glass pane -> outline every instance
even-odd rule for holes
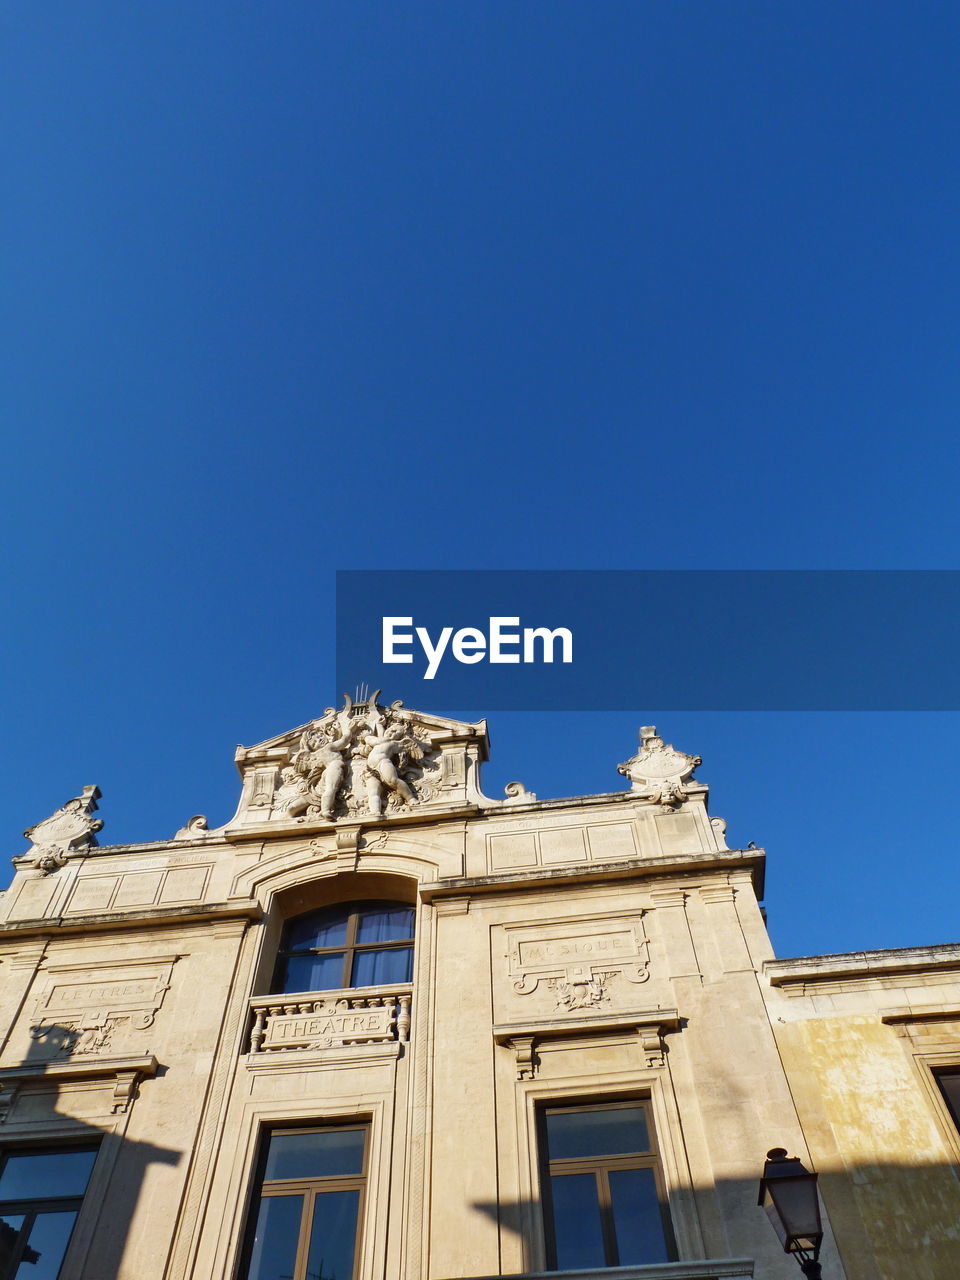
[[[596,1179],[595,1174],[585,1173],[550,1177],[554,1239],[556,1254],[556,1270],[568,1270],[606,1266]]]
[[[9,1155],[0,1174],[0,1200],[36,1199],[83,1195],[97,1154],[96,1150],[59,1149],[39,1152]]]
[[[248,1280],[293,1280],[302,1214],[303,1196],[263,1197],[260,1204]]]
[[[650,1151],[650,1144],[643,1108],[634,1106],[595,1110],[547,1112],[546,1121],[548,1155],[551,1160],[564,1158],[626,1154]]]
[[[407,982],[411,981],[413,953],[412,948],[403,947],[384,950],[359,951],[355,953],[351,986],[356,987]]]
[[[653,1169],[616,1170],[609,1173],[613,1216],[620,1265],[636,1265],[669,1261]]]
[[[9,1264],[14,1252],[19,1232],[25,1219],[24,1215],[13,1215],[5,1214],[0,1219],[0,1274],[6,1275],[7,1273],[5,1269]]]
[[[17,1270],[15,1280],[56,1280],[63,1260],[77,1214],[72,1212],[39,1213],[31,1230],[24,1255]]]
[[[289,922],[284,935],[283,950],[292,950],[311,947],[321,948],[341,946],[346,943],[347,917],[348,913],[340,912],[333,914],[325,912],[318,914],[309,914]]]
[[[353,1274],[359,1191],[344,1191],[319,1194],[315,1201],[312,1230],[306,1276],[306,1280],[351,1280]]]
[[[286,993],[329,990],[342,988],[344,984],[344,952],[319,955],[297,956],[287,957],[280,984],[281,990]]]
[[[307,1133],[292,1133],[276,1132],[271,1135],[264,1181],[283,1179],[354,1175],[362,1172],[365,1128],[342,1130],[324,1130]]]
[[[948,1072],[941,1072],[937,1077],[940,1088],[948,1104],[955,1122],[960,1126],[960,1072],[952,1071]]]
[[[413,909],[397,907],[375,911],[363,912],[358,922],[357,943],[375,943],[408,939],[413,937],[414,923],[414,913]]]

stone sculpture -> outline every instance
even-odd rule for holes
[[[618,772],[632,780],[632,791],[665,809],[680,807],[685,797],[684,783],[691,778],[695,769],[702,763],[701,756],[691,756],[677,750],[658,736],[655,726],[645,726],[640,729],[640,745],[636,754],[618,767]]]
[[[79,797],[72,798],[53,814],[25,831],[23,835],[33,843],[26,855],[36,869],[45,875],[55,871],[64,865],[70,855],[96,846],[95,833],[103,828],[103,820],[91,817],[98,807],[96,803],[102,792],[95,786],[86,786]]]

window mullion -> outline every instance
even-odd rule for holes
[[[314,1203],[316,1192],[308,1188],[304,1191],[300,1231],[294,1269],[293,1280],[306,1280],[306,1269],[308,1264],[314,1212]]]
[[[18,1239],[11,1254],[9,1269],[2,1278],[2,1280],[13,1280],[23,1258],[29,1237],[32,1231],[37,1215],[36,1208],[24,1210],[24,1222],[21,1227]]]
[[[596,1169],[597,1190],[601,1221],[601,1226],[605,1257],[607,1267],[618,1265],[619,1258],[613,1219],[611,1191],[607,1168],[601,1167]]]

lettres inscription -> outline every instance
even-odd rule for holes
[[[30,1036],[52,1057],[69,1057],[99,1053],[113,1048],[113,1040],[120,1029],[143,1031],[152,1026],[170,984],[171,971],[177,955],[101,966],[102,976],[98,982],[95,977],[98,966],[58,966],[48,971],[48,986],[36,1005]]]

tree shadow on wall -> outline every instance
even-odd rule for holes
[[[57,1275],[60,1252],[66,1247],[64,1275],[95,1274],[98,1280],[112,1280],[119,1272],[131,1225],[139,1204],[147,1171],[152,1165],[178,1166],[185,1152],[125,1137],[128,1120],[140,1090],[165,1073],[163,1067],[142,1059],[111,1058],[108,1051],[98,1052],[96,1033],[51,1023],[31,1029],[30,1047],[19,1065],[0,1068],[0,1156],[97,1148],[82,1201],[75,1195],[64,1196],[56,1168],[43,1186],[18,1187],[14,1177],[8,1179],[15,1200],[0,1183],[0,1275],[28,1273],[35,1264],[39,1275]],[[63,1215],[77,1209],[72,1234]],[[113,1115],[112,1126],[103,1117]],[[157,1275],[163,1267],[157,1259]]]
[[[960,1181],[953,1163],[929,1162],[913,1165],[889,1162],[820,1170],[819,1189],[827,1234],[822,1251],[823,1280],[956,1280],[960,1273]],[[758,1147],[756,1179],[723,1179],[694,1189],[695,1211],[701,1222],[719,1207],[723,1224],[723,1239],[708,1243],[712,1260],[751,1259],[755,1280],[803,1280],[796,1259],[784,1253],[757,1199],[765,1153]],[[497,1222],[501,1237],[526,1241],[528,1255],[542,1256],[543,1212],[538,1202],[525,1201],[500,1204],[474,1201],[473,1210]],[[600,1269],[579,1274],[603,1280],[610,1272]],[[512,1276],[537,1274],[536,1269],[520,1273],[510,1266]],[[708,1274],[699,1273],[696,1280],[707,1280]],[[684,1280],[679,1269],[675,1280]]]

